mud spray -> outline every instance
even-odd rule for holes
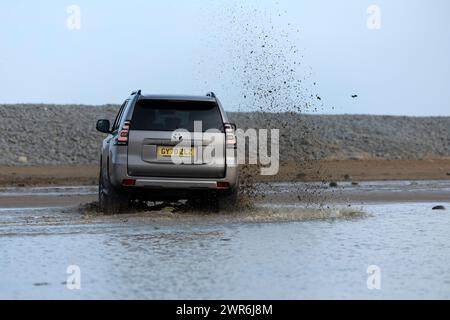
[[[284,208],[259,207],[247,208],[238,208],[232,212],[210,214],[212,212],[185,208],[182,204],[175,205],[171,204],[159,204],[154,206],[150,206],[145,209],[135,210],[118,215],[108,216],[99,215],[97,209],[97,204],[94,203],[82,206],[76,209],[68,209],[65,213],[71,213],[71,224],[84,224],[135,223],[139,224],[148,223],[174,222],[183,223],[193,223],[197,222],[202,223],[208,222],[215,223],[259,223],[282,222],[293,222],[319,220],[346,220],[363,218],[368,215],[360,210],[348,208],[295,208],[290,207]],[[56,220],[50,224],[68,224],[70,221]],[[49,224],[49,220],[42,223]],[[77,219],[75,214],[80,214]]]
[[[287,11],[283,10],[279,2],[267,11],[261,1],[227,1],[209,9],[204,19],[207,23],[205,41],[215,52],[209,52],[203,61],[208,67],[200,66],[199,70],[208,70],[199,75],[206,88],[210,85],[221,89],[221,96],[233,96],[237,102],[238,111],[243,112],[247,119],[240,119],[241,129],[255,128],[280,129],[280,167],[287,161],[295,162],[295,169],[287,180],[296,181],[308,178],[305,172],[317,167],[316,159],[320,158],[320,154],[306,150],[308,146],[314,145],[319,133],[308,117],[307,113],[324,111],[322,99],[316,90],[316,84],[311,67],[303,63],[305,49],[296,45],[301,36],[301,30],[288,21]],[[259,172],[259,166],[246,165],[242,167],[241,180],[241,206],[245,207],[252,206],[256,200],[261,200],[264,194],[256,188]],[[297,198],[303,203],[326,206],[334,192],[322,193],[323,187],[310,185],[306,188],[298,185]],[[329,173],[319,167],[315,173],[326,185]],[[293,155],[291,150],[300,150],[305,151]],[[263,188],[270,189],[272,185],[265,183]]]

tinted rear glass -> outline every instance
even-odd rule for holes
[[[135,106],[131,124],[131,130],[166,131],[173,131],[179,129],[183,129],[194,132],[194,121],[202,121],[202,127],[203,131],[211,129],[217,129],[223,132],[223,125],[220,111],[217,104],[212,102],[192,101],[178,101],[156,100],[139,100]]]

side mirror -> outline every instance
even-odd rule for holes
[[[229,129],[230,128],[235,131],[236,131],[237,127],[238,126],[234,123],[225,123],[224,126],[225,129]]]
[[[110,128],[110,121],[106,119],[100,119],[102,120],[98,120],[96,126],[97,131],[104,133],[111,133]]]

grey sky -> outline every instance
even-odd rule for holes
[[[210,90],[217,91],[228,110],[236,110],[242,102],[242,89],[232,70],[237,57],[229,54],[238,52],[242,36],[230,16],[230,11],[239,16],[238,22],[249,16],[249,12],[239,12],[239,1],[174,0],[132,1],[36,1],[0,0],[0,103],[78,103],[89,104],[120,103],[133,89],[140,88],[149,93],[184,93],[203,94]],[[450,115],[450,21],[447,17],[450,11],[450,2],[446,0],[413,0],[367,1],[363,0],[269,1],[249,1],[242,11],[247,11],[253,6],[273,16],[280,31],[301,30],[288,35],[303,53],[302,64],[312,71],[308,81],[318,83],[312,90],[321,97],[321,113],[357,113],[423,115]],[[66,25],[67,16],[66,8],[73,3],[81,8],[81,31],[70,31]],[[366,10],[373,3],[381,8],[381,30],[369,30],[366,25],[368,15]],[[265,19],[253,21],[262,29],[271,27]],[[351,94],[358,94],[358,99],[352,99]]]

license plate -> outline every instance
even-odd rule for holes
[[[174,156],[183,157],[191,157],[195,156],[195,148],[191,148],[169,147],[158,147],[158,155],[162,157],[170,157]]]

